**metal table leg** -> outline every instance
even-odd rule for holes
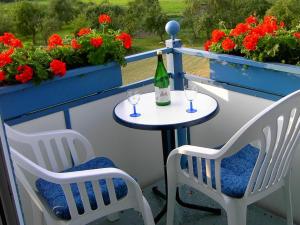
[[[175,133],[173,129],[169,130],[162,130],[161,132],[162,140],[163,158],[164,170],[165,190],[165,194],[158,190],[158,187],[153,187],[152,189],[154,193],[155,194],[160,197],[166,200],[167,200],[167,192],[168,188],[167,177],[167,167],[166,169],[167,160],[169,153],[169,152],[175,148]],[[159,221],[166,212],[167,210],[167,201],[164,205],[163,209],[161,210],[155,218],[155,223],[159,222]]]

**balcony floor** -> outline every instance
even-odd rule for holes
[[[174,225],[227,225],[226,214],[224,210],[222,210],[222,216],[216,216],[211,214],[190,209],[186,209],[181,207],[182,206],[177,205],[175,213],[175,221]],[[252,204],[248,209],[247,220],[247,225],[286,225],[286,220]],[[132,210],[130,210],[120,213],[120,220],[113,222],[109,222],[104,218],[98,221],[94,222],[88,225],[142,225],[143,223],[142,219],[137,213]],[[214,202],[209,198],[202,194],[187,187],[183,187],[181,190],[181,195],[184,196],[183,198],[190,202],[199,203],[206,206],[214,207],[218,207],[217,203]],[[161,181],[144,189],[144,194],[148,201],[155,216],[158,213],[164,202],[164,201],[153,195],[152,190],[151,190],[153,186],[158,185],[162,191],[163,189],[163,182]],[[165,215],[157,225],[166,225],[166,217]]]

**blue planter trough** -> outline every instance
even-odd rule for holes
[[[52,80],[42,82],[39,86],[32,83],[0,87],[0,110],[1,116],[4,120],[13,118],[38,110],[67,102],[90,95],[120,86],[122,85],[122,77],[120,65],[116,63],[111,63],[104,65],[83,67],[81,68],[70,70],[61,78],[57,77]]]
[[[280,96],[284,96],[296,90],[300,89],[300,66],[296,66],[284,64],[276,63],[277,64],[269,63],[263,63],[245,59],[241,57],[233,56],[225,56],[231,61],[210,60],[210,78],[219,82],[223,82],[228,84],[262,92]],[[220,54],[220,58],[224,58],[225,55]]]

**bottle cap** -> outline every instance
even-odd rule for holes
[[[160,50],[158,50],[157,53],[157,55],[162,55],[162,51]]]

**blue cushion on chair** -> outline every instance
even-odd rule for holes
[[[224,158],[221,163],[221,187],[222,193],[232,197],[239,198],[243,197],[247,187],[248,183],[256,162],[260,150],[256,148],[249,144],[248,144],[235,154],[227,158]],[[214,189],[216,186],[215,181],[215,177],[214,160],[211,160],[211,165],[212,185]],[[203,182],[207,183],[206,170],[205,161],[206,160],[202,159],[202,168]],[[188,169],[188,162],[186,156],[182,156],[181,161],[181,169]],[[193,161],[194,175],[198,178],[197,161],[193,156]]]
[[[36,181],[36,185],[37,189],[42,197],[44,198],[55,215],[61,219],[68,220],[71,218],[69,210],[65,196],[61,186],[58,184],[52,183],[40,178]],[[103,157],[97,157],[87,162],[64,171],[63,172],[81,171],[86,170],[92,169],[107,168],[117,168],[114,164],[110,159]],[[118,178],[113,178],[113,182],[116,194],[117,199],[121,199],[127,195],[127,188],[126,184],[122,179]],[[76,204],[79,214],[84,213],[84,209],[77,184],[71,184],[71,188]],[[85,182],[90,204],[92,209],[97,209],[97,204],[91,182]],[[99,180],[99,182],[105,206],[106,204],[107,206],[110,202],[108,190],[105,180]]]

